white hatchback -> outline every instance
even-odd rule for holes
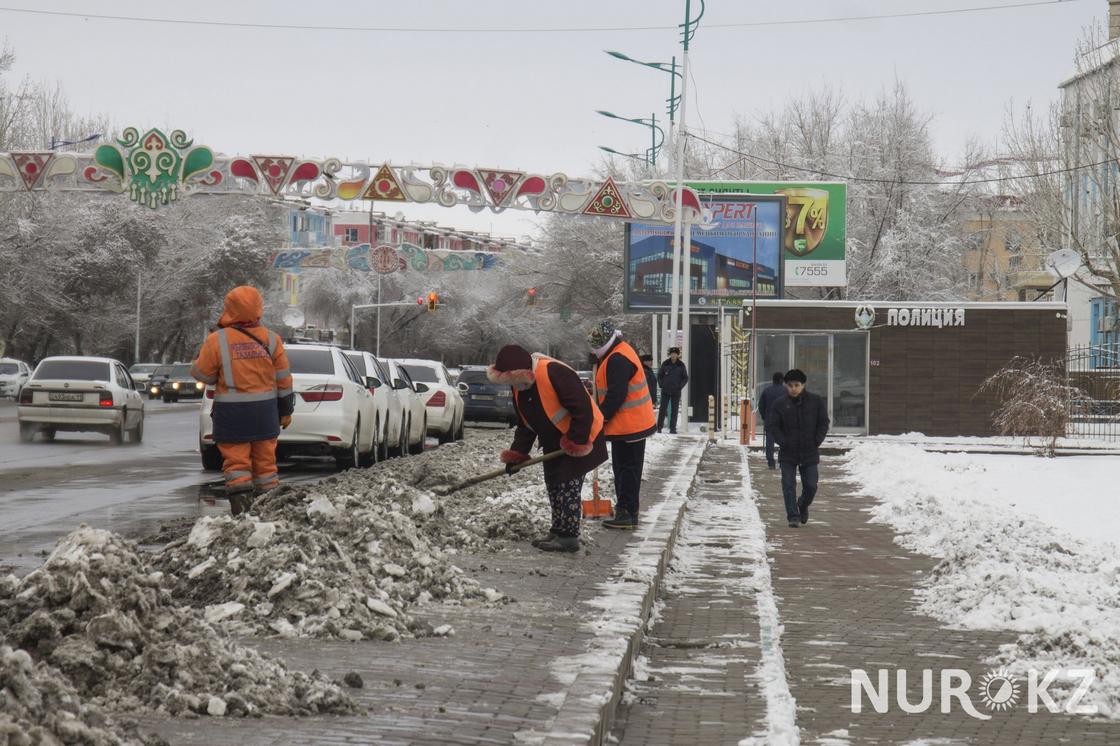
[[[381,449],[380,434],[383,430],[374,400],[364,378],[338,347],[328,345],[286,345],[286,350],[294,383],[295,405],[291,425],[279,434],[277,451],[278,459],[293,456],[332,456],[340,469],[371,465],[377,460]],[[203,468],[218,472],[222,467],[222,458],[213,438],[211,413],[213,408],[214,387],[207,387],[200,414],[200,448]]]
[[[90,431],[108,434],[116,445],[128,440],[136,445],[143,440],[145,405],[126,369],[120,362],[109,358],[66,356],[46,358],[40,362],[31,378],[23,388],[19,397],[18,416],[21,440],[29,443],[39,432],[50,442],[58,431]]]
[[[444,365],[437,361],[418,359],[398,359],[394,361],[407,372],[414,382],[426,384],[430,392],[426,398],[428,433],[437,436],[441,444],[462,439],[465,407],[461,394]]]

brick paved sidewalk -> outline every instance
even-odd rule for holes
[[[761,664],[759,618],[756,606],[753,564],[765,560],[756,537],[744,535],[742,463],[738,447],[709,448],[701,464],[675,548],[673,564],[662,585],[659,608],[643,646],[612,734],[623,744],[735,744],[750,733],[765,732],[766,702],[755,676]]]
[[[992,668],[983,661],[1016,637],[1011,633],[953,630],[917,611],[914,591],[936,565],[936,560],[908,552],[894,542],[894,531],[884,524],[870,523],[867,510],[875,501],[854,495],[855,486],[845,480],[837,458],[825,458],[820,469],[821,489],[813,505],[809,525],[795,529],[787,527],[780,486],[780,473],[767,470],[762,455],[755,453],[750,456],[751,476],[771,546],[773,585],[784,630],[782,640],[790,691],[795,698],[802,743],[902,743],[919,739],[947,739],[931,743],[1010,744],[1093,744],[1120,743],[1120,723],[1042,712],[1031,715],[1023,704],[1007,712],[995,712],[989,721],[976,720],[955,707],[949,715],[940,714],[937,683],[943,668],[961,668],[971,673],[973,700],[980,712],[990,714],[976,695],[976,682]],[[891,708],[885,715],[874,712],[865,698],[863,713],[851,713],[850,669],[865,668],[875,681],[878,668],[891,669]],[[934,703],[930,713],[906,714],[895,704],[894,671],[901,667],[909,672],[911,702],[919,702],[921,670],[934,669]]]
[[[156,730],[173,744],[432,744],[541,743],[552,733],[551,742],[573,743],[581,739],[564,737],[565,719],[572,713],[582,731],[586,725],[580,705],[593,697],[608,701],[611,691],[581,691],[594,677],[558,677],[556,662],[585,654],[605,641],[587,623],[590,606],[603,599],[603,582],[622,575],[621,557],[640,546],[664,553],[669,532],[612,532],[590,523],[585,528],[586,550],[573,555],[546,554],[518,544],[503,552],[464,556],[457,563],[480,581],[516,599],[516,603],[498,607],[438,607],[426,617],[433,624],[452,623],[457,633],[449,639],[405,640],[399,643],[256,640],[247,641],[302,670],[318,669],[336,680],[352,670],[363,676],[365,689],[351,691],[368,712],[363,717],[228,719],[143,719],[142,724]],[[647,460],[642,509],[652,527],[659,505],[677,502],[672,476],[699,446],[696,440],[682,437],[659,443],[650,451],[661,457]],[[668,513],[656,519],[675,530],[678,515]]]

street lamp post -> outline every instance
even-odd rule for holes
[[[670,96],[666,101],[668,105],[667,110],[669,121],[669,131],[667,141],[674,144],[674,130],[676,119],[676,113],[682,97],[676,90],[677,79],[681,78],[683,83],[683,75],[678,68],[675,54],[672,58],[670,63],[654,62],[648,62],[635,59],[621,52],[610,50],[604,50],[606,54],[616,59],[647,67],[670,74]]]
[[[633,118],[620,116],[608,111],[598,110],[597,113],[605,117],[633,123],[643,126],[648,126],[651,131],[651,146],[646,152],[645,162],[652,167],[656,168],[656,159],[657,153],[663,145],[666,139],[664,130],[657,125],[656,114],[652,113],[650,118]],[[636,154],[621,153],[603,146],[599,146],[601,150],[626,157],[641,158]]]

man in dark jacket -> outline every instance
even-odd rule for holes
[[[772,377],[772,384],[762,391],[758,403],[758,410],[765,432],[765,454],[769,469],[774,470],[776,466],[774,451],[774,440],[765,427],[768,412],[775,402],[786,396],[786,390],[783,384],[784,374],[780,372],[775,372]]]
[[[581,491],[585,474],[607,460],[607,448],[602,415],[574,370],[556,360],[538,354],[532,355],[518,345],[508,345],[499,351],[495,364],[487,370],[490,382],[512,386],[518,421],[512,445],[499,457],[512,475],[529,457],[536,440],[547,454],[560,449],[566,454],[543,464],[545,483],[552,510],[552,523],[549,535],[533,541],[533,546],[544,551],[574,552],[578,550],[582,507]]]
[[[659,408],[656,429],[658,433],[662,432],[665,416],[669,415],[669,427],[671,435],[676,433],[678,411],[680,406],[681,392],[689,380],[686,366],[680,358],[680,349],[672,346],[669,350],[669,358],[662,363],[659,369],[657,378],[661,391],[661,404]]]
[[[655,408],[658,404],[658,386],[656,376],[652,368],[653,356],[647,353],[639,356],[645,374],[648,390],[651,397],[652,403]]]
[[[770,406],[766,422],[766,433],[780,446],[779,461],[781,466],[783,494],[789,527],[795,527],[807,523],[809,507],[816,493],[818,480],[819,448],[824,440],[830,425],[826,403],[823,398],[806,390],[807,377],[801,370],[793,369],[785,374],[784,379],[787,395]],[[796,495],[796,477],[799,470],[802,483],[802,494],[799,501]]]

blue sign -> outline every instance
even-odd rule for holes
[[[753,297],[778,298],[782,295],[781,255],[785,198],[759,195],[721,195],[701,195],[705,207],[713,212],[714,224],[706,228],[693,227],[688,251],[691,307],[700,312],[722,304],[736,305]],[[672,246],[673,226],[634,223],[627,226],[625,259],[626,273],[625,310],[644,311],[670,309],[672,281]]]

